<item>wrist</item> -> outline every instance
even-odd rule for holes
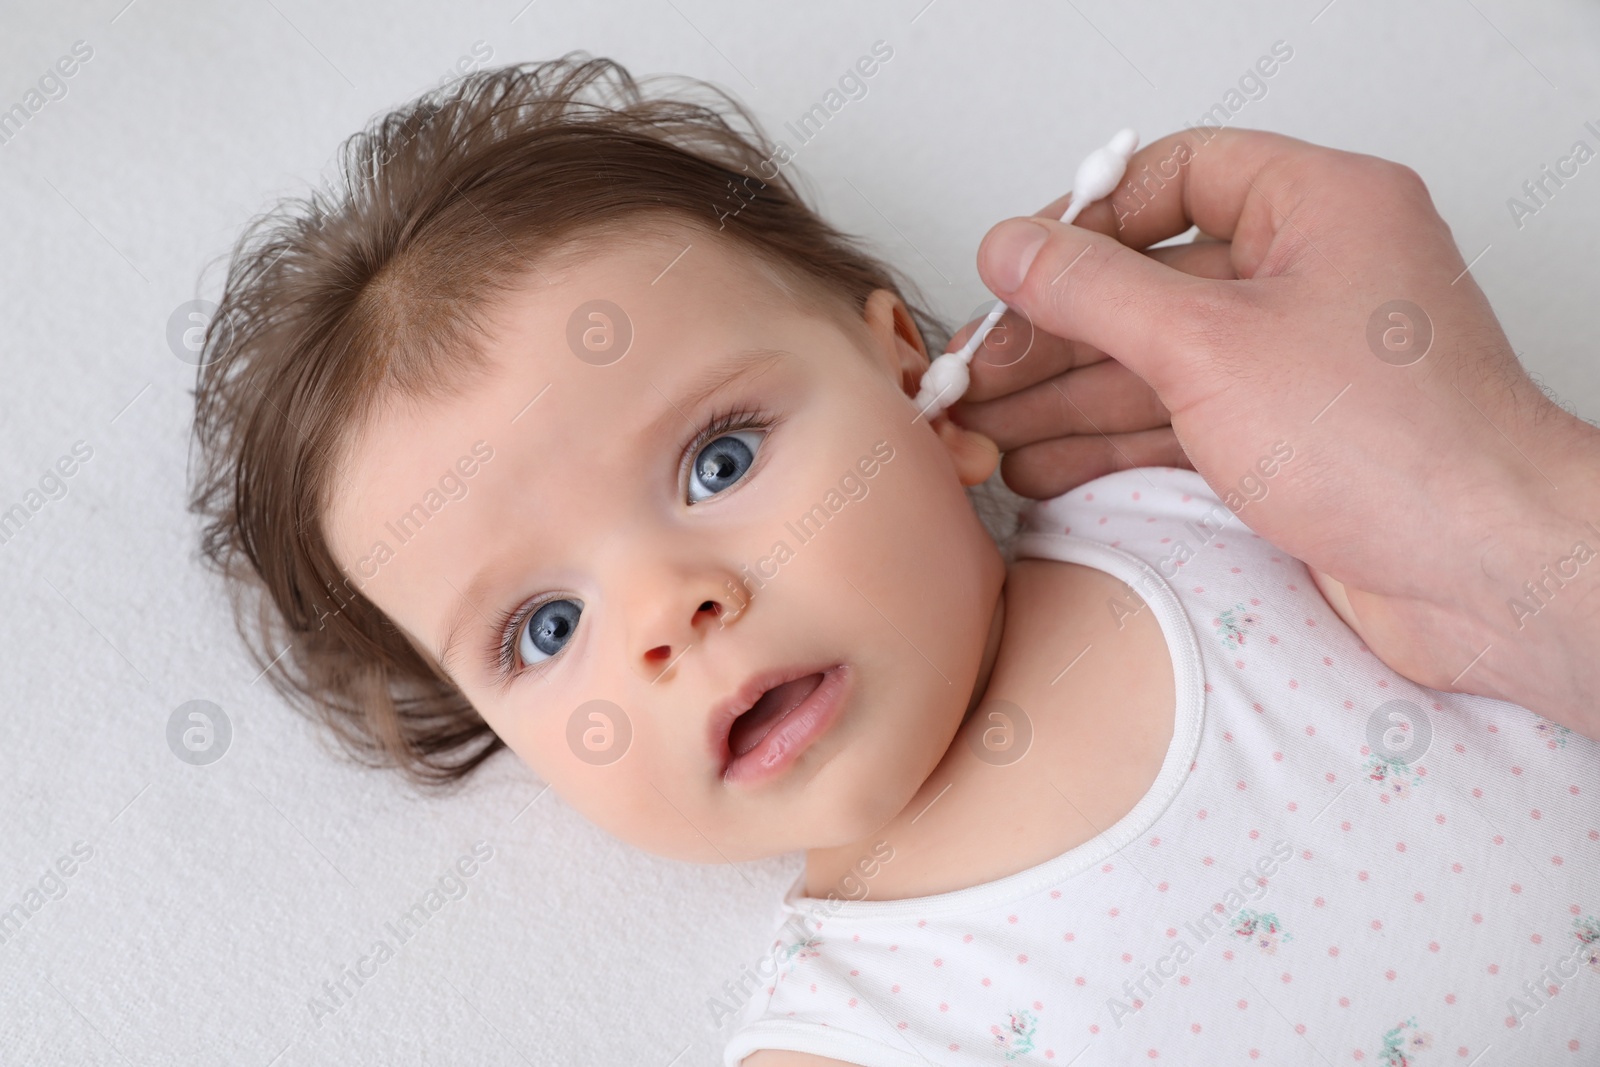
[[[1490,496],[1494,517],[1492,531],[1481,541],[1478,559],[1467,552],[1464,565],[1477,564],[1464,577],[1462,610],[1475,660],[1466,664],[1450,688],[1516,703],[1584,735],[1600,739],[1600,709],[1593,696],[1600,693],[1600,429],[1553,407],[1542,414],[1539,434],[1525,436],[1520,468],[1510,467],[1498,493]]]

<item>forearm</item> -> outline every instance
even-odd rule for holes
[[[1521,467],[1526,479],[1508,495],[1505,521],[1483,549],[1475,573],[1464,572],[1463,610],[1472,615],[1476,661],[1461,663],[1461,674],[1450,688],[1513,702],[1586,736],[1600,740],[1600,430],[1563,412],[1550,416],[1549,446],[1528,456]]]

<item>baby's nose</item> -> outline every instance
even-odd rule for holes
[[[707,633],[725,626],[741,612],[743,605],[737,602],[725,603],[715,598],[700,602],[693,612],[688,624],[676,641],[655,644],[643,653],[644,666],[652,682],[662,676],[690,649],[704,639]]]

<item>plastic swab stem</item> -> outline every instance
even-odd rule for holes
[[[970,383],[969,366],[972,356],[1008,308],[1004,301],[997,301],[979,326],[959,350],[941,355],[932,362],[922,378],[916,400],[920,416],[933,417],[960,398]],[[1108,144],[1092,152],[1077,168],[1069,204],[1059,220],[1064,224],[1071,224],[1088,205],[1111,194],[1124,176],[1128,161],[1138,145],[1138,135],[1131,129],[1123,129],[1116,134]]]

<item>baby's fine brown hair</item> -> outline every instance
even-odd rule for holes
[[[777,162],[778,151],[743,107],[720,89],[684,78],[688,92],[651,96],[620,64],[576,51],[551,62],[519,64],[471,73],[381,118],[341,146],[343,187],[283,201],[250,223],[233,248],[223,296],[206,332],[195,394],[196,467],[189,506],[202,517],[201,554],[227,581],[237,626],[257,665],[290,704],[330,728],[350,755],[368,766],[397,768],[418,787],[439,789],[458,784],[503,745],[458,689],[333,561],[322,526],[325,503],[343,478],[336,465],[343,449],[382,400],[441,398],[482,362],[475,347],[494,297],[526,280],[536,263],[582,252],[582,238],[627,231],[658,217],[718,230],[769,266],[797,299],[861,312],[874,288],[900,293],[932,353],[942,350],[949,333],[912,295],[915,287],[808,208]]]

